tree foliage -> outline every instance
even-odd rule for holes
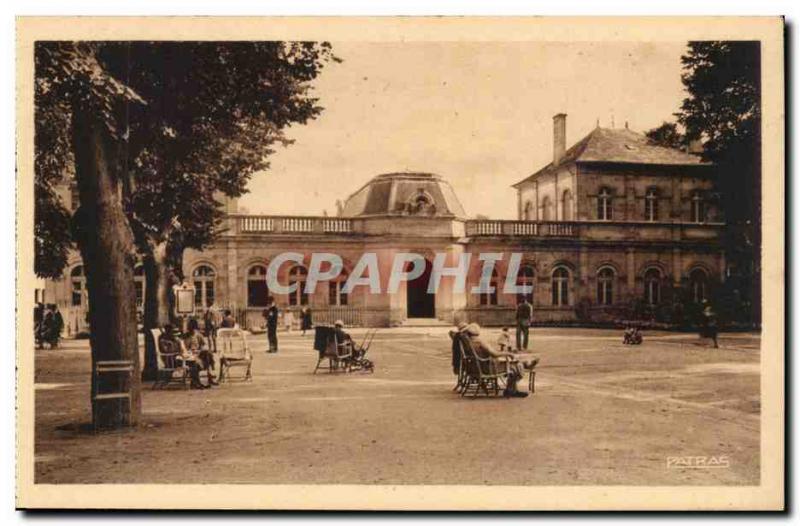
[[[675,117],[684,128],[688,140],[702,139],[704,145],[703,158],[717,165],[719,186],[722,193],[727,222],[737,225],[753,225],[760,223],[761,135],[760,43],[746,41],[706,41],[689,43],[689,50],[682,58],[683,73],[681,79],[688,94]],[[755,242],[752,235],[745,240],[751,245]]]
[[[685,145],[685,138],[681,132],[679,131],[676,123],[664,122],[661,125],[646,132],[645,134],[651,143],[660,146],[679,149]]]
[[[69,241],[62,227],[66,211],[52,189],[67,176],[72,162],[66,130],[73,106],[99,113],[111,132],[125,142],[127,179],[126,210],[140,249],[146,253],[149,243],[168,240],[183,248],[203,248],[215,238],[221,217],[219,195],[240,196],[252,174],[269,167],[267,158],[276,145],[289,144],[283,132],[291,124],[304,124],[323,110],[311,92],[311,84],[327,61],[336,60],[328,43],[300,42],[123,42],[83,43],[39,42],[36,53],[37,221],[37,254],[60,255],[64,257],[37,257],[37,274],[54,277],[63,266]],[[124,119],[113,118],[115,100],[126,100]]]
[[[664,146],[680,139],[685,144],[699,139],[703,144],[702,158],[715,164],[717,186],[727,226],[723,241],[729,267],[735,270],[726,282],[731,297],[739,297],[740,312],[752,313],[752,320],[757,323],[760,315],[761,175],[761,121],[760,42],[740,41],[704,41],[689,43],[687,51],[681,58],[682,72],[681,79],[687,94],[676,116],[678,125],[684,130],[683,137],[675,123],[665,123],[647,133],[651,140]]]
[[[35,274],[45,278],[58,278],[67,262],[68,252],[72,245],[70,222],[71,215],[55,189],[73,178],[75,172],[70,133],[71,119],[74,111],[92,112],[100,119],[113,137],[120,138],[126,133],[122,131],[119,116],[114,114],[114,108],[125,102],[143,103],[138,95],[109,74],[98,61],[96,52],[99,45],[68,42],[38,42],[34,54],[35,65],[34,164],[34,232]]]

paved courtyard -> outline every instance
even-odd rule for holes
[[[587,484],[673,485],[759,484],[759,336],[752,334],[725,334],[720,339],[721,349],[710,349],[693,334],[645,333],[645,343],[637,347],[622,346],[620,331],[577,329],[534,329],[533,348],[541,358],[535,395],[525,399],[463,399],[453,392],[448,335],[443,328],[381,329],[369,353],[376,364],[375,374],[311,374],[316,359],[311,336],[281,333],[281,353],[266,355],[264,335],[250,339],[256,355],[252,383],[233,383],[205,391],[146,389],[143,395],[143,424],[136,430],[94,435],[84,431],[90,416],[89,396],[90,364],[88,342],[66,340],[61,350],[36,351],[36,481],[40,483],[312,483],[564,485]],[[667,468],[668,457],[727,457],[728,466],[709,469]]]

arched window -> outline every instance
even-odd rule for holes
[[[302,305],[308,305],[308,296],[305,290],[305,288],[307,277],[307,268],[298,265],[291,268],[289,275],[289,280],[288,284],[291,288],[292,284],[297,284],[296,291],[289,293],[289,305],[293,306]]]
[[[257,264],[250,267],[247,274],[247,306],[263,308],[268,306],[269,291],[266,279],[267,269],[265,265]]]
[[[690,218],[691,222],[697,223],[701,223],[705,222],[705,214],[706,216],[705,203],[701,191],[694,191],[691,196],[691,211]]]
[[[81,306],[83,302],[83,296],[85,289],[86,280],[85,279],[82,265],[78,265],[72,269],[70,273],[71,293],[71,306]]]
[[[613,294],[615,277],[615,273],[613,269],[609,267],[602,267],[597,274],[597,303],[600,305],[613,305]]]
[[[553,204],[549,196],[545,196],[542,200],[542,220],[547,221],[553,220]]]
[[[567,189],[562,193],[561,212],[562,220],[572,220],[572,196],[570,190]]]
[[[530,221],[535,219],[534,214],[534,207],[532,201],[526,201],[524,206],[523,215],[524,220]]]
[[[144,304],[146,282],[145,278],[144,267],[142,264],[137,264],[134,269],[134,282],[136,298],[136,305],[139,309],[143,308]]]
[[[705,271],[701,269],[694,269],[689,276],[690,288],[692,300],[697,303],[701,303],[709,297],[707,295],[708,291],[708,277]]]
[[[523,299],[527,299],[529,303],[533,304],[534,292],[534,276],[535,276],[533,267],[529,265],[524,265],[520,267],[517,277],[517,286],[527,286],[530,290],[528,293],[518,294],[517,299],[518,304],[522,303]]]
[[[662,278],[660,270],[656,268],[651,268],[646,271],[644,276],[645,294],[645,302],[649,305],[656,305],[660,303],[661,297],[661,282]]]
[[[200,265],[194,269],[192,275],[193,283],[195,290],[195,307],[203,309],[213,304],[215,297],[215,278],[216,274],[213,268],[207,265]]]
[[[492,273],[490,281],[490,292],[480,292],[480,305],[484,306],[487,305],[498,305],[498,275],[496,269],[492,269]]]
[[[334,306],[344,306],[348,305],[348,294],[343,291],[347,278],[347,274],[341,273],[335,280],[329,281],[329,305]]]
[[[651,188],[647,190],[645,197],[645,208],[644,213],[646,221],[658,221],[658,193],[655,188]]]
[[[607,187],[603,187],[598,194],[597,201],[597,215],[599,220],[611,220],[613,216],[612,207],[612,196],[611,192]]]
[[[565,267],[559,266],[553,270],[552,277],[552,305],[557,306],[564,306],[569,305],[569,271]]]

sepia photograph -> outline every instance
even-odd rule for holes
[[[783,22],[780,18],[664,19],[444,19],[202,19],[18,19],[18,347],[18,506],[26,508],[504,509],[780,509],[783,505]],[[188,488],[199,484],[218,489],[206,501]]]

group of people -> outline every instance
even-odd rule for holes
[[[46,343],[53,349],[58,347],[60,339],[64,326],[64,319],[56,304],[51,304],[45,305],[39,302],[34,309],[34,325],[36,345],[37,349],[42,349]]]
[[[191,382],[190,386],[194,389],[204,389],[218,385],[214,372],[216,367],[216,361],[214,357],[215,347],[212,352],[209,342],[213,341],[216,348],[216,339],[207,338],[200,330],[198,320],[194,318],[189,318],[186,332],[178,336],[172,324],[168,324],[164,326],[158,342],[159,353],[168,347],[178,354],[173,358],[178,361],[177,365],[181,365],[187,368]],[[206,384],[202,382],[200,372],[206,371]]]
[[[458,337],[463,336],[469,339],[472,348],[480,359],[490,358],[495,360],[507,362],[506,386],[503,395],[507,397],[523,398],[529,396],[528,392],[517,389],[518,381],[523,378],[526,371],[533,369],[539,362],[538,358],[520,356],[518,352],[527,350],[527,336],[525,340],[526,347],[521,349],[512,347],[510,343],[510,335],[507,327],[503,328],[497,340],[498,350],[481,338],[481,327],[476,323],[460,322],[456,329],[449,332],[453,341],[452,360],[454,374],[458,374],[461,366],[461,352],[458,343]]]

